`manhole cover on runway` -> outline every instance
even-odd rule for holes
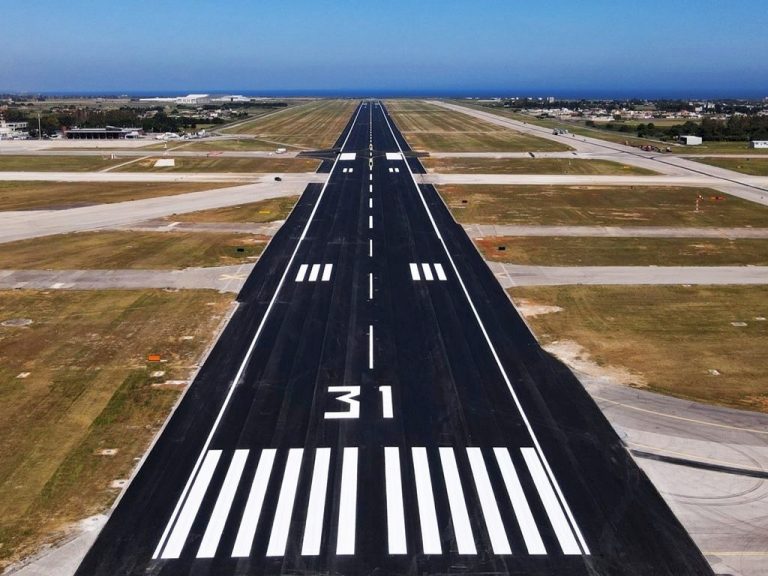
[[[32,324],[34,320],[22,318],[17,318],[15,319],[11,319],[0,322],[0,326],[26,326]]]

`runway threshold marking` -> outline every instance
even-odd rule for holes
[[[369,489],[380,490],[385,502],[380,521],[387,526],[367,525],[367,529],[387,533],[386,548],[389,555],[401,555],[409,552],[437,555],[442,554],[441,540],[445,538],[456,542],[458,554],[477,555],[477,544],[489,538],[493,554],[502,556],[514,553],[510,540],[519,533],[504,526],[499,506],[504,502],[510,503],[529,555],[547,554],[537,525],[551,530],[566,555],[581,553],[534,449],[526,446],[519,449],[520,474],[527,474],[530,481],[527,496],[508,448],[400,447],[388,446],[383,448],[382,489],[376,481]],[[218,494],[208,494],[213,478],[227,459],[221,450],[210,450],[162,558],[173,559],[181,557],[189,539],[189,548],[197,541],[190,537],[190,528],[199,519],[201,502],[216,496],[196,558],[224,556],[243,558],[251,556],[258,527],[263,525],[262,536],[267,542],[266,557],[285,556],[288,541],[301,535],[301,556],[317,556],[331,550],[337,555],[355,555],[358,493],[360,448],[354,447],[337,449],[319,447],[313,450],[298,448],[288,449],[282,473],[272,474],[279,452],[274,449],[263,449],[254,472],[249,449],[233,450]],[[264,501],[271,484],[279,492],[273,518],[262,517]],[[253,473],[248,498],[242,510],[233,509],[234,495]],[[436,500],[448,502],[449,523],[441,529],[437,517]],[[220,541],[228,526],[237,528],[233,549],[222,549]],[[415,487],[417,508],[405,509],[404,486]],[[430,467],[443,476],[444,487],[437,491],[431,476]],[[489,471],[496,461],[502,479],[492,480]],[[538,500],[538,525],[529,503],[531,498]],[[328,514],[333,502],[340,504],[335,518]],[[309,496],[299,496],[298,487],[308,485]],[[380,387],[385,405],[391,387]],[[417,514],[418,522],[408,521],[408,514]],[[412,475],[404,473],[410,457]],[[340,463],[341,474],[330,474],[335,467]],[[478,507],[480,514],[469,513]]]
[[[248,450],[236,450],[230,465],[210,519],[197,553],[197,558],[214,558],[221,536],[235,496],[236,491],[248,457]]]
[[[176,524],[200,472],[203,468],[204,460],[207,456],[209,447],[216,431],[230,402],[237,384],[240,380],[248,363],[283,286],[301,245],[305,239],[329,184],[330,176],[323,184],[319,194],[300,236],[286,265],[276,288],[239,367],[237,372],[230,385],[229,389],[215,420],[203,445],[193,468],[183,488],[175,506],[153,553],[153,559],[159,558],[167,546],[169,538]],[[346,145],[362,110],[361,105],[357,111],[341,147],[342,152]],[[337,156],[331,169],[331,176],[338,165],[339,156]]]
[[[436,236],[440,242],[481,331],[502,377],[532,441],[535,453],[541,464],[547,480],[553,488],[557,503],[567,517],[568,528],[577,538],[581,553],[589,556],[590,550],[583,536],[540,444],[528,417],[516,392],[475,305],[432,214],[428,204],[408,162],[404,162],[415,190],[419,197]],[[402,158],[403,151],[387,115],[382,109],[383,116]]]

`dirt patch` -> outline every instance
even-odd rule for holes
[[[647,383],[641,375],[635,374],[623,367],[615,366],[600,365],[593,361],[587,350],[578,343],[570,340],[553,341],[543,346],[545,350],[555,356],[567,365],[579,375],[584,375],[591,379],[598,379],[613,384],[618,384],[642,388],[647,387]]]
[[[526,317],[531,317],[559,312],[563,310],[562,307],[540,304],[530,300],[522,299],[516,303],[516,307],[521,314]]]

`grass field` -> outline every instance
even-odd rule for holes
[[[284,147],[290,149],[294,149],[297,147],[289,146],[280,146],[273,143],[257,139],[249,138],[228,139],[218,140],[196,140],[184,145],[180,150],[191,151],[270,151],[274,152],[278,147]]]
[[[110,159],[108,153],[103,156],[51,156],[29,155],[0,155],[0,171],[55,171],[76,172],[97,171],[126,162],[125,158]]]
[[[111,482],[128,477],[179,396],[179,387],[157,387],[157,383],[188,378],[229,307],[231,296],[209,291],[44,291],[0,291],[0,321],[22,318],[34,321],[28,326],[0,326],[0,511],[0,569],[58,538],[71,523],[106,510],[120,491]],[[147,354],[159,354],[163,362],[147,363]],[[155,370],[165,371],[165,375],[152,377]]]
[[[158,158],[153,158],[131,163],[115,170],[117,171],[128,172],[146,171],[153,172],[238,172],[247,173],[270,172],[314,172],[321,162],[313,159],[280,157],[272,158],[236,158],[214,157],[200,158],[176,157],[174,167],[154,167]]]
[[[765,158],[698,158],[696,160],[703,163],[750,175],[759,176],[768,176],[768,156]]]
[[[289,146],[298,148],[317,149],[331,148],[350,119],[358,104],[357,100],[318,100],[307,104],[294,107],[280,113],[231,128],[225,128],[221,132],[231,134],[250,134],[269,144],[269,150],[279,146]]]
[[[696,146],[682,146],[674,149],[676,154],[690,154],[694,155],[703,154],[738,154],[761,155],[768,155],[768,149],[751,149],[748,142],[710,142],[708,141]]]
[[[673,143],[665,143],[655,140],[637,137],[631,134],[625,134],[597,128],[586,127],[583,122],[564,121],[547,118],[538,118],[534,116],[517,112],[502,108],[469,103],[461,100],[454,103],[526,123],[551,129],[557,128],[566,129],[573,134],[601,139],[610,142],[635,146],[647,145],[664,147],[669,146],[676,152],[684,148]]]
[[[405,100],[392,100],[387,102],[387,107],[398,127],[412,148],[431,151],[511,151],[516,152],[539,151],[565,151],[571,149],[567,146],[500,127],[458,112],[441,108],[429,103]]]
[[[557,266],[683,266],[768,265],[768,239],[730,239],[635,238],[566,237],[485,237],[474,241],[487,260],[526,265]]]
[[[422,159],[422,163],[430,172],[445,173],[481,173],[528,174],[565,174],[588,175],[651,175],[657,173],[645,169],[604,160],[594,160],[547,158],[528,158],[524,159],[494,158],[437,158],[430,157]]]
[[[746,226],[763,227],[768,226],[768,208],[731,196],[722,201],[710,200],[719,194],[709,189],[662,187],[545,186],[444,185],[437,188],[457,220],[463,223],[561,225],[650,226],[713,226],[736,227]],[[697,194],[705,196],[698,213],[694,211]]]
[[[117,182],[99,183],[50,182],[19,181],[0,181],[0,211],[15,210],[61,209],[98,204],[137,200],[148,198],[181,194],[236,185],[237,183],[124,183]]]
[[[240,205],[168,216],[165,220],[184,222],[207,223],[263,223],[286,219],[300,196],[286,196]]]
[[[678,397],[739,408],[768,412],[768,364],[763,361],[768,342],[768,287],[737,286],[699,287],[601,287],[572,286],[514,288],[509,291],[516,301],[525,300],[530,304],[561,307],[563,311],[527,318],[542,343],[572,341],[581,345],[598,365],[605,367],[624,367],[637,376],[649,389]]]
[[[3,244],[0,253],[0,269],[179,269],[183,268],[228,265],[248,262],[250,257],[258,256],[264,249],[267,239],[261,236],[242,234],[192,232],[165,232],[99,231],[58,235],[13,242]]]

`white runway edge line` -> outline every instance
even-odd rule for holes
[[[286,265],[280,280],[241,364],[232,382],[215,421],[203,446],[194,467],[182,492],[153,554],[153,559],[157,559],[160,555],[182,507],[201,467],[213,437],[220,423],[254,349],[283,286],[301,245],[305,238],[312,223],[339,161],[339,156],[337,156],[330,171],[329,176],[323,185],[313,208],[289,260]],[[357,122],[362,106],[359,106],[342,145],[340,151],[344,149]]]
[[[224,481],[197,553],[197,558],[213,558],[216,553],[224,527],[232,505],[249,453],[248,449],[240,449],[235,451]]]
[[[515,391],[486,329],[454,261],[440,232],[428,205],[411,169],[409,162],[405,161],[405,165],[434,230],[455,273],[464,294],[477,321],[521,417],[531,437],[537,455],[544,467],[548,479],[555,491],[560,505],[567,515],[571,528],[578,538],[583,554],[589,555],[590,551],[548,462],[530,422]],[[397,138],[387,115],[382,108],[382,114],[394,140],[402,155],[403,151]]]

